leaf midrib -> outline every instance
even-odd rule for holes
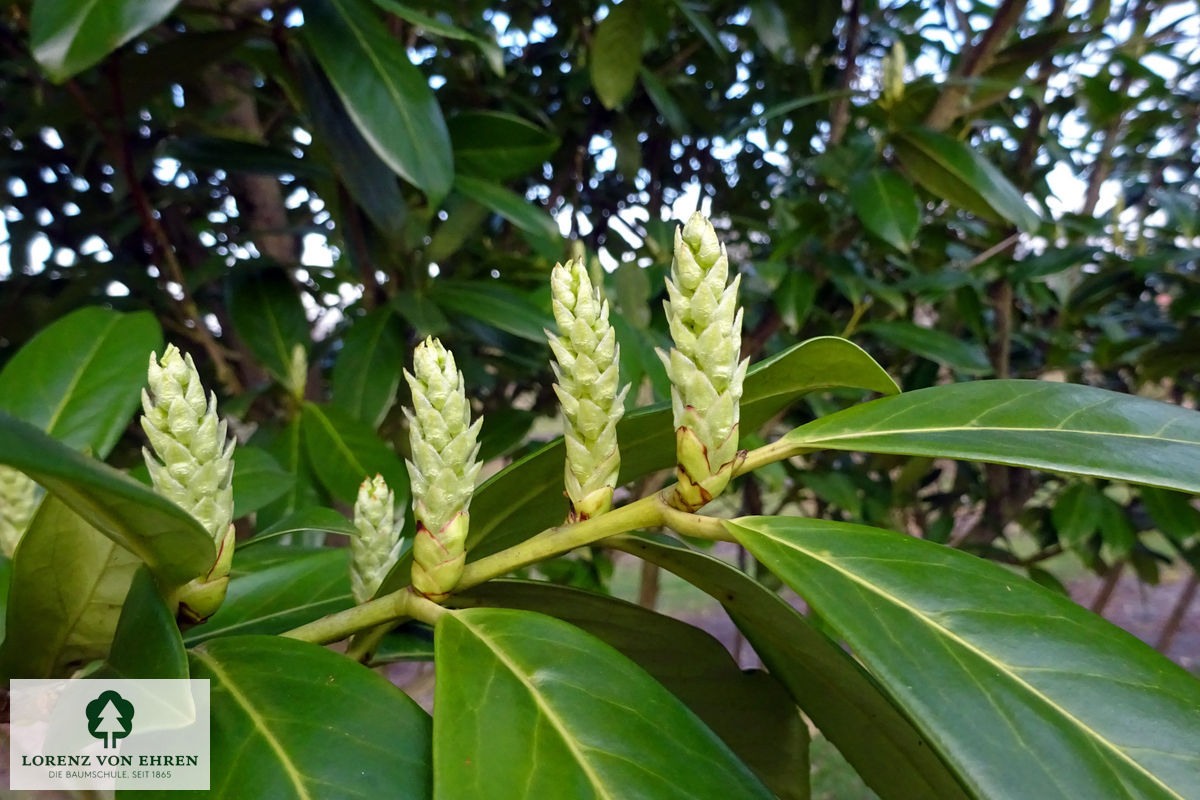
[[[846,440],[868,439],[873,437],[914,434],[931,434],[967,431],[989,433],[1063,433],[1079,435],[1148,440],[1174,444],[1193,445],[1200,445],[1198,441],[1143,434],[1052,427],[966,426],[949,426],[884,429],[835,434],[815,438],[797,435],[794,440],[805,443],[822,443]],[[799,434],[804,428],[800,428],[795,433]]]
[[[191,651],[193,657],[203,662],[214,676],[227,690],[236,703],[241,707],[255,729],[275,753],[285,773],[294,786],[299,800],[315,800],[306,787],[302,773],[297,768],[278,739],[274,736],[266,722],[245,696],[238,689],[227,673],[219,666],[217,661],[199,648]]]
[[[569,733],[568,727],[552,706],[546,702],[543,696],[531,681],[527,680],[517,664],[510,659],[494,640],[469,622],[462,614],[456,614],[454,620],[458,622],[479,639],[526,689],[543,715],[550,721],[590,782],[604,800],[618,800],[612,794],[578,747],[574,738]]]
[[[1187,800],[1155,775],[1129,756],[1125,751],[1079,719],[1035,687],[1011,671],[1009,664],[994,658],[987,652],[927,616],[922,612],[879,586],[863,579],[833,561],[828,560],[788,539],[779,537],[765,530],[742,528],[787,548],[792,549],[824,565],[867,591],[904,610],[936,632],[987,662],[1017,685],[1073,724],[1095,743],[1110,751],[1177,800]]]

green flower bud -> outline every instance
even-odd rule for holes
[[[150,442],[151,448],[143,448],[143,455],[156,491],[190,513],[209,533],[218,552],[212,571],[180,589],[178,596],[181,615],[198,622],[215,612],[223,597],[234,545],[232,522],[233,511],[232,486],[234,440],[227,435],[227,423],[217,416],[215,394],[206,394],[190,355],[185,357],[174,345],[169,344],[160,361],[151,353],[148,372],[149,391],[142,391],[143,415],[140,422]]]
[[[891,50],[883,59],[882,65],[883,69],[883,97],[887,106],[894,105],[903,99],[905,90],[904,73],[907,63],[907,54],[903,42],[897,39]]]
[[[616,426],[623,414],[625,396],[629,387],[618,389],[619,347],[608,319],[610,309],[598,286],[594,288],[582,261],[568,261],[566,265],[556,265],[551,275],[553,310],[559,333],[546,332],[555,360],[551,365],[557,380],[555,388],[564,414],[566,451],[565,484],[571,507],[568,519],[574,521],[591,518],[610,509],[620,465]]]
[[[403,373],[412,391],[413,408],[404,410],[410,424],[411,459],[408,463],[416,524],[412,581],[414,589],[432,600],[443,599],[457,585],[465,564],[465,545],[469,524],[468,508],[481,465],[476,459],[479,448],[477,438],[482,419],[470,423],[470,406],[466,396],[461,372],[457,369],[453,356],[437,339],[428,338],[414,350],[414,373]]]
[[[36,508],[36,483],[22,472],[7,466],[0,465],[0,552],[11,559],[19,542],[26,530]]]
[[[744,454],[739,449],[738,425],[742,387],[749,360],[740,361],[742,314],[737,298],[740,275],[728,284],[728,257],[708,219],[696,212],[682,229],[676,230],[674,255],[665,306],[675,347],[668,354],[658,351],[672,382],[672,406],[677,439],[677,485],[673,503],[688,511],[695,511],[723,491]]]
[[[354,509],[354,523],[359,535],[351,541],[351,588],[356,603],[363,603],[371,599],[390,570],[398,560],[403,542],[399,535],[400,531],[394,520],[394,494],[380,474],[373,479],[366,479],[361,483]]]

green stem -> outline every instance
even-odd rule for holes
[[[676,509],[660,499],[660,506],[659,511],[666,525],[677,532],[683,535],[717,541],[734,541],[734,539],[725,529],[722,520],[712,517],[708,517]]]
[[[282,634],[283,636],[321,644],[337,641],[361,630],[406,617],[415,618],[433,625],[445,610],[430,601],[413,593],[410,586],[346,610],[326,616]],[[430,606],[439,609],[436,613],[431,610]]]
[[[719,519],[686,513],[671,507],[668,502],[676,487],[672,484],[659,492],[592,518],[547,529],[522,542],[502,551],[467,564],[455,591],[464,590],[524,567],[619,534],[665,524],[686,535],[709,539],[732,540]],[[439,615],[430,608],[437,605],[413,593],[407,587],[371,601],[317,620],[282,634],[287,637],[323,644],[340,640],[360,631],[407,617],[433,623]],[[773,462],[805,452],[805,448],[781,440],[748,452],[746,458],[735,469],[736,476]]]

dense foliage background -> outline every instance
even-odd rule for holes
[[[239,478],[271,489],[241,501],[263,528],[317,502],[348,503],[365,466],[404,490],[402,416],[392,404],[409,346],[433,333],[456,351],[483,414],[485,458],[516,457],[549,432],[555,408],[542,329],[549,322],[548,271],[555,261],[585,253],[613,299],[631,405],[667,396],[666,378],[652,348],[668,341],[659,307],[675,221],[700,206],[714,216],[744,277],[746,355],[759,359],[803,338],[835,332],[855,339],[891,368],[906,389],[980,376],[1067,379],[1194,405],[1200,384],[1199,184],[1200,18],[1195,2],[926,3],[627,0],[618,4],[510,2],[113,0],[102,8],[62,0],[6,3],[0,12],[4,245],[0,245],[0,363],[49,323],[84,305],[153,310],[170,338],[190,350],[251,446],[238,450]],[[1040,566],[1066,552],[1113,583],[1128,565],[1149,582],[1169,563],[1199,563],[1196,512],[1180,495],[953,462],[827,453],[742,481],[736,501],[746,513],[801,507],[807,514],[902,529],[1007,561],[1052,585],[1059,579]],[[552,578],[590,584],[604,581],[604,562],[575,560],[545,568]],[[840,398],[820,396],[791,412],[790,425],[836,406]],[[113,460],[136,465],[140,432],[127,432]],[[357,464],[324,457],[332,439],[350,443]],[[851,458],[868,469],[839,470]]]

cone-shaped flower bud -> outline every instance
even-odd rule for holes
[[[748,361],[740,361],[742,314],[737,297],[740,275],[728,284],[728,257],[708,219],[697,212],[676,234],[671,274],[667,282],[668,298],[665,305],[674,345],[669,354],[658,351],[672,383],[672,406],[677,439],[677,487],[673,502],[679,507],[693,512],[724,490],[743,455],[739,449],[738,423],[743,383]]]
[[[234,440],[227,435],[227,424],[217,416],[215,394],[206,393],[191,357],[182,355],[174,345],[168,345],[160,362],[151,353],[148,372],[149,391],[142,392],[143,416],[140,421],[152,447],[142,450],[155,490],[189,512],[209,533],[218,552],[213,568],[180,590],[177,596],[180,616],[192,621],[201,621],[214,613],[224,596],[234,544],[232,486]]]
[[[36,484],[22,472],[7,466],[0,465],[0,551],[5,556],[11,558],[33,515],[36,505]]]
[[[351,589],[356,603],[363,603],[371,599],[399,557],[402,543],[399,526],[394,521],[394,494],[380,474],[373,479],[366,479],[360,486],[354,509],[354,523],[359,535],[351,541]]]
[[[551,275],[553,311],[557,323],[558,335],[546,332],[555,360],[551,365],[558,382],[554,388],[559,397],[564,416],[566,451],[565,478],[566,492],[571,504],[569,519],[573,521],[590,518],[609,510],[620,466],[616,427],[622,416],[628,386],[618,389],[619,348],[609,318],[608,304],[598,287],[594,288],[582,261],[568,261],[566,265],[556,265]]]
[[[482,418],[472,423],[461,372],[457,369],[453,356],[437,339],[428,338],[414,350],[414,371],[404,373],[412,392],[412,409],[404,409],[410,424],[411,459],[408,463],[416,524],[412,581],[414,589],[432,600],[443,599],[457,585],[465,564],[465,545],[469,524],[468,508],[481,465],[476,459],[479,448],[477,440]]]

